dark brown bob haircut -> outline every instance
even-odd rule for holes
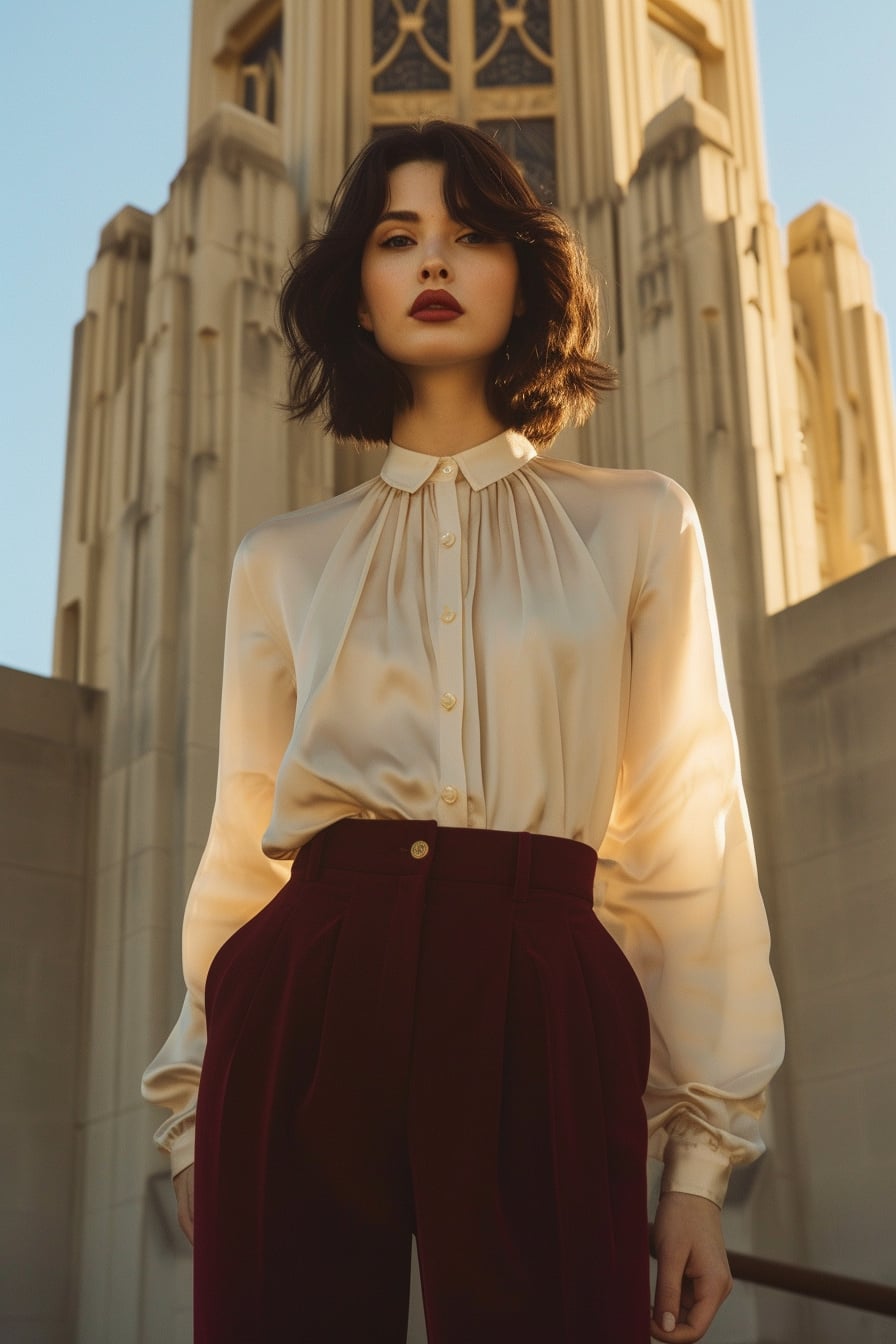
[[[596,360],[599,329],[597,291],[583,247],[559,213],[540,202],[505,151],[487,134],[463,124],[434,120],[378,135],[368,142],[347,170],[335,194],[322,234],[306,242],[293,257],[279,298],[278,315],[289,358],[289,419],[305,419],[321,409],[327,431],[368,446],[390,440],[394,410],[412,405],[412,388],[406,375],[381,353],[370,333],[358,327],[362,253],[368,238],[388,204],[388,173],[407,162],[428,161],[444,164],[443,196],[453,219],[489,237],[514,243],[526,313],[512,321],[506,346],[496,353],[486,383],[489,410],[508,428],[518,430],[538,446],[547,447],[567,422],[587,419],[604,392],[617,385],[614,369]]]

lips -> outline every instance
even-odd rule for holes
[[[442,313],[446,315],[460,315],[464,311],[456,299],[448,292],[444,290],[427,290],[420,293],[414,303],[410,311],[412,316],[418,316],[423,314],[432,315]]]

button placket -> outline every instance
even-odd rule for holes
[[[461,547],[455,544],[461,532],[457,493],[458,471],[455,463],[448,459],[440,463],[435,475],[439,542],[437,562],[437,609],[439,613],[437,643],[437,666],[440,698],[439,727],[440,790],[436,814],[440,823],[455,826],[465,824],[466,800],[466,776],[462,742],[464,678],[463,649],[463,621],[457,618],[461,612]]]

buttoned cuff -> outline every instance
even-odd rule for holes
[[[663,1156],[664,1166],[661,1188],[661,1194],[673,1192],[699,1195],[710,1200],[720,1208],[724,1205],[732,1165],[725,1153],[713,1149],[706,1144],[689,1142],[680,1138],[670,1137],[665,1147]]]

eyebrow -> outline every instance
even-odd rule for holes
[[[405,211],[393,211],[384,212],[377,221],[377,225],[390,221],[395,221],[407,223],[420,223],[420,216],[417,212],[404,210]]]

